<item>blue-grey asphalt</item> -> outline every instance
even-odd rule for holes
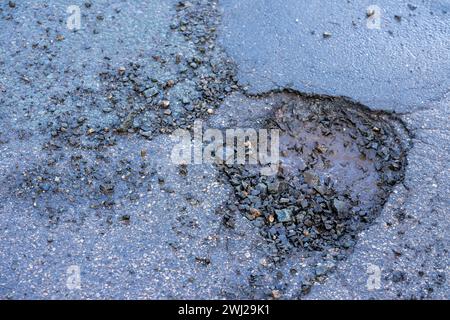
[[[429,1],[355,1],[324,0],[310,1],[287,0],[283,1],[257,0],[253,1],[225,0],[220,2],[224,10],[221,40],[227,51],[238,64],[240,81],[249,86],[250,92],[262,92],[278,87],[283,88],[287,87],[309,93],[317,93],[350,97],[376,109],[406,111],[426,106],[428,102],[439,100],[450,89],[450,2],[446,0]],[[376,5],[372,16],[368,17],[372,5]],[[374,25],[375,19],[379,19],[379,25]]]
[[[167,70],[156,65],[152,55],[194,54],[193,44],[171,30],[177,0],[125,1],[79,1],[82,29],[75,32],[66,29],[67,7],[75,3],[68,0],[36,1],[18,1],[0,3],[0,211],[0,299],[90,299],[248,298],[248,277],[267,269],[266,283],[277,281],[277,269],[265,260],[264,240],[247,220],[238,218],[234,231],[225,230],[217,212],[231,191],[229,186],[217,179],[218,171],[212,166],[189,166],[189,174],[183,178],[170,162],[171,139],[165,134],[148,141],[135,135],[119,136],[115,145],[101,154],[113,161],[101,169],[118,179],[123,179],[114,171],[125,162],[132,172],[139,172],[142,150],[146,150],[150,165],[157,173],[150,178],[151,190],[139,187],[132,202],[127,195],[119,199],[114,210],[93,210],[90,195],[82,194],[73,202],[55,197],[48,202],[34,202],[25,195],[17,196],[17,190],[26,190],[20,182],[25,171],[45,176],[47,168],[58,182],[70,177],[67,158],[54,166],[48,165],[51,153],[47,147],[50,125],[62,114],[78,110],[76,104],[69,101],[52,110],[58,98],[70,96],[80,87],[100,96],[100,74],[137,61],[156,78],[167,80],[177,75],[177,69],[168,63]],[[397,185],[376,221],[361,234],[353,252],[323,283],[314,285],[306,299],[411,299],[448,299],[450,294],[449,278],[450,218],[450,136],[450,1],[376,1],[381,14],[379,28],[367,27],[372,1],[223,0],[219,2],[221,16],[217,42],[236,65],[238,82],[253,94],[288,88],[301,92],[348,97],[373,109],[397,112],[411,135],[412,146],[408,154],[405,180]],[[219,125],[230,113],[244,123],[258,105],[241,115],[235,110],[252,102],[238,94],[228,97],[211,121]],[[84,114],[91,125],[112,126],[116,119],[93,108]],[[99,160],[94,152],[63,149],[68,158],[80,154],[93,163]],[[288,259],[282,272],[289,273],[289,269],[307,267],[294,256]],[[80,270],[80,287],[70,285],[73,265]],[[299,284],[290,283],[283,299],[294,297]],[[380,286],[368,285],[374,270],[380,270]],[[181,89],[197,95],[196,86],[187,81]],[[267,286],[268,298],[274,287]]]

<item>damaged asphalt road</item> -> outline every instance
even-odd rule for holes
[[[71,31],[66,26],[68,0],[45,2],[11,1],[0,4],[0,120],[0,297],[6,299],[96,298],[129,299],[209,299],[213,298],[304,299],[388,298],[393,299],[448,299],[449,197],[449,52],[448,5],[445,1],[381,3],[383,22],[380,29],[366,29],[368,3],[303,4],[298,1],[164,1],[86,1],[80,4],[81,30]],[[281,164],[275,176],[261,176],[259,167],[244,165],[176,165],[171,162],[172,132],[177,129],[192,130],[195,119],[212,128],[280,128]],[[71,283],[72,270],[80,271],[79,283]],[[377,272],[380,280],[374,288],[367,285]]]

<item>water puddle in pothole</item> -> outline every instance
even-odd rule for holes
[[[302,257],[317,253],[324,253],[318,264],[329,265],[317,275],[314,271],[312,278],[321,280],[335,266],[334,262],[344,259],[352,250],[357,241],[358,233],[365,229],[379,215],[395,184],[403,180],[406,161],[406,149],[401,124],[389,115],[369,111],[360,106],[342,99],[305,97],[292,93],[275,93],[256,99],[257,103],[242,100],[234,102],[250,105],[234,113],[227,111],[235,124],[251,125],[250,115],[254,115],[254,124],[262,128],[280,130],[279,145],[280,163],[276,174],[267,176],[261,173],[262,165],[221,165],[222,172],[235,191],[228,203],[224,223],[229,227],[233,228],[233,220],[242,215],[251,221],[267,242],[270,254],[268,259],[277,264],[289,263],[289,258],[293,253],[297,258],[299,252]],[[245,114],[239,124],[239,114]]]

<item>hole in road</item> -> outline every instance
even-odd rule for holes
[[[343,259],[356,243],[358,233],[369,225],[379,214],[395,184],[403,180],[406,161],[406,147],[402,139],[402,124],[387,114],[372,112],[361,106],[343,99],[308,97],[285,92],[271,94],[270,103],[266,100],[260,102],[262,109],[264,104],[271,105],[272,111],[264,117],[262,128],[280,128],[280,165],[275,175],[267,176],[261,174],[261,165],[244,165],[220,166],[234,190],[234,195],[228,202],[228,213],[224,217],[224,224],[232,227],[235,214],[242,214],[254,223],[271,248],[271,257],[275,262],[283,260],[292,250],[332,252],[332,259]]]

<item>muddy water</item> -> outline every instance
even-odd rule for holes
[[[341,194],[348,193],[349,198],[363,206],[366,211],[373,205],[379,191],[377,184],[380,177],[375,164],[377,160],[376,150],[369,148],[362,148],[363,142],[356,126],[347,124],[343,118],[337,118],[332,114],[332,123],[325,115],[322,119],[314,114],[302,118],[296,115],[295,105],[290,110],[285,108],[277,111],[275,120],[282,131],[280,142],[280,151],[283,174],[291,181],[299,180],[302,175],[310,178],[307,183],[312,184],[315,177],[321,184],[326,183],[333,186],[335,192]],[[372,131],[379,129],[373,125]]]

